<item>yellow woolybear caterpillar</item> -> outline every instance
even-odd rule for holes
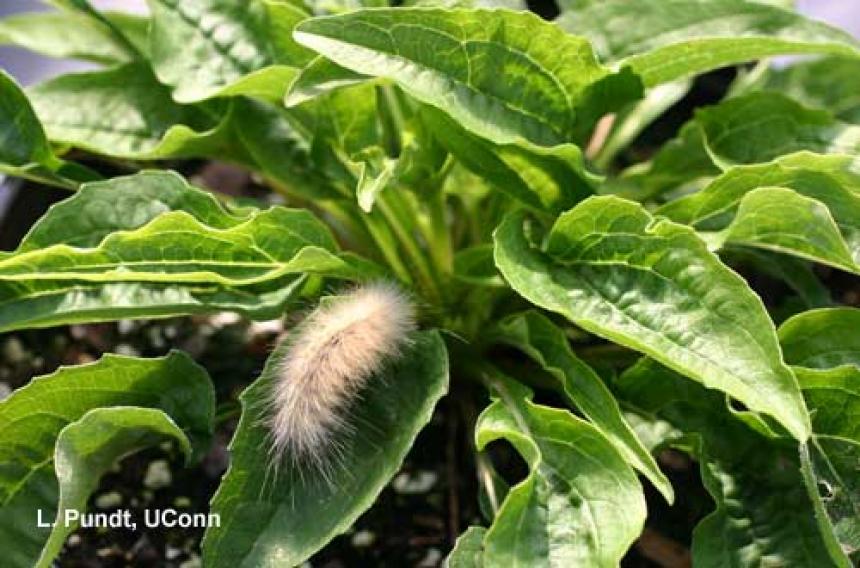
[[[415,326],[415,315],[412,301],[394,285],[382,282],[363,285],[334,298],[311,313],[290,336],[286,353],[277,370],[277,377],[270,400],[270,414],[268,420],[273,456],[277,464],[286,456],[294,463],[304,463],[326,469],[332,453],[338,449],[336,434],[350,431],[348,406],[370,379],[387,362],[400,354]]]

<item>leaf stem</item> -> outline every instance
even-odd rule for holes
[[[380,195],[376,205],[404,248],[416,270],[416,275],[419,283],[434,304],[439,304],[442,299],[440,288],[434,277],[425,255],[416,242],[410,231],[405,227],[400,218],[395,212],[388,200],[389,195]]]
[[[371,214],[364,214],[362,217],[369,232],[381,253],[392,270],[403,283],[411,285],[413,281],[412,276],[400,257],[395,244],[390,228],[378,218]]]

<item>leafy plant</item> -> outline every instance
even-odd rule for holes
[[[821,267],[844,274],[857,291],[860,262],[860,124],[857,94],[860,43],[838,29],[802,17],[783,2],[732,0],[563,0],[556,21],[545,21],[516,2],[408,2],[398,9],[362,3],[279,0],[150,0],[148,17],[98,12],[84,0],[54,1],[58,11],[20,15],[0,22],[0,40],[52,56],[81,58],[104,67],[24,88],[0,71],[0,170],[12,176],[71,191],[38,219],[14,251],[0,253],[0,330],[7,332],[74,324],[235,312],[254,320],[274,319],[355,283],[390,281],[414,298],[419,326],[399,355],[386,362],[347,409],[353,429],[337,432],[340,454],[332,474],[295,461],[270,469],[267,405],[291,343],[283,341],[244,393],[228,471],[210,505],[223,524],[208,528],[202,551],[205,566],[269,566],[302,564],[371,507],[450,388],[447,418],[468,424],[485,518],[464,531],[447,558],[449,566],[611,566],[619,564],[648,521],[645,480],[669,503],[683,497],[658,464],[669,448],[690,455],[714,504],[692,532],[692,560],[697,566],[850,565],[860,559],[860,310],[835,303]],[[161,359],[112,356],[33,380],[0,403],[0,534],[5,566],[51,565],[72,527],[38,528],[22,520],[27,511],[83,508],[102,474],[120,457],[168,439],[193,462],[204,454],[214,431],[215,398],[211,379],[188,356],[176,351]],[[251,171],[275,204],[204,191],[175,172],[193,159],[225,161]],[[695,77],[728,66],[740,66],[721,99],[696,109],[664,144],[650,136],[693,87]],[[508,443],[526,466],[515,480],[493,449]],[[767,58],[794,54],[814,55],[774,70]],[[754,288],[763,276],[780,285]]]

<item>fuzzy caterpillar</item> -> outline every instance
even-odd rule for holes
[[[273,458],[279,463],[286,454],[296,463],[308,463],[324,468],[335,441],[335,434],[349,430],[347,407],[374,374],[389,360],[399,355],[415,325],[414,307],[409,298],[392,285],[385,283],[371,283],[359,287],[319,307],[302,322],[290,337],[287,351],[278,368],[277,377],[270,399],[271,410],[268,420]]]

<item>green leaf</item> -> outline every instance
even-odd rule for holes
[[[819,369],[827,369],[844,365],[852,365],[860,368],[860,336],[857,332],[860,328],[860,309],[844,307],[813,310],[801,313],[784,322],[779,329],[779,337],[787,363],[800,367]]]
[[[412,344],[397,362],[377,376],[350,411],[349,423],[355,426],[355,434],[343,440],[343,452],[327,483],[317,472],[299,470],[287,463],[282,464],[275,477],[268,476],[267,452],[268,434],[262,417],[286,349],[285,342],[272,354],[261,377],[242,396],[244,412],[231,446],[232,457],[231,466],[212,503],[211,511],[230,521],[208,530],[204,542],[204,562],[211,567],[299,565],[334,537],[348,529],[359,515],[369,508],[385,485],[396,472],[419,431],[429,420],[438,399],[446,393],[448,381],[447,357],[444,344],[436,332],[416,334]]]
[[[470,526],[457,539],[451,552],[445,561],[444,568],[483,568],[483,563],[482,557],[483,547],[482,542],[486,532],[486,528],[475,526]]]
[[[43,128],[24,93],[14,80],[0,68],[0,172],[67,188],[75,188],[80,181],[97,179],[98,175],[82,167],[67,163],[55,156],[48,142]]]
[[[857,465],[860,461],[860,353],[857,331],[860,327],[860,309],[841,307],[804,312],[791,318],[780,327],[779,334],[786,361],[797,365],[794,369],[809,409],[813,428],[813,440],[800,453],[810,497],[817,503],[817,518],[824,534],[832,535],[832,547],[844,553],[855,565],[860,557],[860,485],[857,474]]]
[[[447,113],[468,131],[499,144],[513,143],[522,138],[540,145],[553,145],[582,139],[600,116],[639,96],[641,91],[637,78],[629,73],[614,75],[597,63],[587,41],[566,34],[555,26],[530,13],[499,10],[481,10],[418,8],[363,10],[341,15],[315,18],[301,23],[294,34],[298,42],[318,52],[337,64],[360,74],[393,80],[410,95]]]
[[[523,214],[510,215],[495,232],[496,263],[505,278],[517,292],[537,306],[560,313],[587,331],[651,356],[665,365],[709,387],[722,390],[755,411],[773,416],[801,442],[809,436],[809,420],[795,379],[781,359],[775,331],[760,300],[740,277],[722,264],[691,229],[663,219],[655,219],[639,205],[614,197],[592,197],[560,217],[548,236],[544,252],[531,245],[523,233]]]
[[[90,496],[98,487],[101,476],[108,472],[113,465],[126,456],[151,446],[170,441],[177,442],[180,449],[188,458],[191,453],[191,445],[183,432],[163,411],[150,408],[124,407],[98,408],[91,410],[80,419],[63,428],[57,439],[54,460],[56,472],[59,482],[60,493],[55,525],[36,565],[41,568],[49,568],[60,552],[67,537],[77,528],[78,522],[69,522],[69,512],[84,513]]]
[[[0,504],[7,504],[40,469],[54,459],[55,442],[61,430],[94,408],[113,406],[143,406],[163,410],[185,431],[194,442],[198,454],[206,449],[213,429],[214,393],[207,373],[183,353],[175,351],[162,358],[146,359],[109,355],[92,364],[61,368],[52,374],[36,378],[0,403]]]
[[[741,201],[732,223],[722,232],[717,235],[717,242],[735,245],[758,247],[794,255],[830,265],[847,271],[860,273],[860,267],[855,263],[853,255],[860,259],[860,248],[854,252],[850,250],[828,208],[822,202],[802,196],[789,188],[757,188],[745,195]]]
[[[693,533],[693,561],[696,566],[711,567],[773,565],[795,565],[836,566],[841,565],[829,553],[817,527],[810,501],[801,482],[795,449],[764,444],[758,439],[750,439],[750,431],[724,431],[719,434],[731,440],[730,444],[713,442],[718,434],[713,433],[707,438],[715,447],[705,446],[700,453],[703,482],[717,503],[717,509],[698,524]]]
[[[101,13],[111,26],[119,32],[137,52],[144,59],[149,60],[149,41],[148,41],[150,22],[150,18],[126,12],[120,12],[106,11]]]
[[[807,453],[801,453],[808,475],[808,487],[810,494],[820,505],[818,520],[824,533],[833,535],[833,546],[847,556],[852,562],[843,565],[855,565],[860,558],[860,481],[857,474],[857,465],[860,459],[860,368],[852,366],[843,366],[827,370],[815,370],[800,368],[795,370],[812,416],[814,436]]]
[[[857,155],[860,151],[860,127],[836,121],[828,112],[806,108],[781,94],[768,92],[751,94],[729,99],[715,106],[703,108],[697,111],[695,121],[702,128],[708,149],[717,165],[725,169],[734,164],[748,164],[769,161],[782,155],[804,150],[820,153],[840,153]]]
[[[39,527],[37,523],[37,511],[41,510],[43,520],[47,521],[55,515],[59,493],[57,480],[53,470],[53,465],[49,463],[33,472],[26,481],[22,489],[10,500],[0,507],[0,546],[4,552],[4,566],[11,568],[32,568],[40,555],[42,547],[50,533],[50,528]]]
[[[357,161],[361,161],[359,156],[371,148],[379,146],[382,136],[382,128],[378,115],[376,90],[372,84],[362,84],[332,92],[312,102],[313,117],[308,125],[312,138],[311,153],[315,167],[323,171],[332,179],[337,180],[349,188],[346,194],[352,196],[354,188],[359,176]]]
[[[0,20],[0,44],[15,45],[50,57],[79,59],[102,63],[119,63],[131,61],[132,57],[125,44],[118,42],[112,34],[108,32],[102,24],[85,15],[73,12],[33,12],[14,15]],[[124,15],[123,25],[129,27],[146,25],[146,18]]]
[[[762,247],[793,254],[855,272],[860,258],[860,167],[856,158],[838,155],[825,156],[803,152],[781,158],[766,164],[730,168],[701,191],[669,203],[658,209],[657,213],[705,231],[720,231],[714,242]],[[775,189],[768,186],[778,186],[791,189]]]
[[[337,245],[327,228],[307,211],[275,207],[265,211],[247,210],[240,216],[229,214],[201,191],[189,187],[174,174],[146,173],[83,187],[80,193],[50,211],[34,228],[15,253],[0,258],[0,330],[43,327],[75,322],[109,321],[129,317],[156,317],[230,310],[261,318],[275,318],[304,283],[307,272],[350,280],[363,280],[383,275],[381,269],[352,254],[337,254]],[[117,213],[104,204],[110,191],[128,187],[127,202],[148,201],[145,207]],[[74,223],[62,224],[69,215],[80,215]],[[89,232],[76,234],[78,227]]]
[[[593,194],[600,178],[587,170],[581,150],[573,144],[565,144],[548,148],[535,145],[523,140],[506,144],[496,144],[471,134],[444,113],[426,106],[422,112],[422,117],[440,144],[466,167],[521,203],[535,210],[558,213],[571,207],[583,199]]]
[[[41,164],[50,167],[56,167],[57,160],[54,156],[43,131],[40,122],[33,112],[27,98],[10,76],[3,71],[0,74],[3,90],[2,105],[0,109],[2,121],[2,144],[0,144],[0,158],[4,164],[8,164],[12,166],[25,166],[31,163]]]
[[[558,20],[560,26],[569,32],[582,35],[590,39],[603,60],[629,66],[642,77],[646,86],[652,86],[726,66],[783,54],[834,54],[856,57],[860,54],[860,44],[847,33],[817,21],[810,20],[797,13],[761,3],[741,0],[638,0],[633,10],[628,0],[581,1],[581,8],[566,12]]]
[[[537,405],[526,399],[528,393],[511,381],[493,380],[493,388],[502,396],[482,413],[476,426],[476,443],[480,451],[493,441],[503,439],[511,443],[529,466],[529,475],[508,493],[484,539],[483,562],[488,566],[616,566],[642,530],[646,514],[646,507],[641,486],[622,456],[595,427],[565,411]]]
[[[844,233],[856,232],[856,220],[860,190],[860,162],[856,157],[841,155],[823,155],[806,152],[800,152],[778,158],[769,163],[731,167],[700,192],[672,201],[658,209],[657,213],[680,223],[689,224],[704,230],[719,230],[727,226],[744,195],[758,188],[775,186],[789,188],[805,196],[827,204]]]
[[[117,17],[106,14],[94,8],[88,0],[47,0],[48,3],[72,14],[76,13],[85,17],[102,28],[103,32],[111,36],[117,45],[123,46],[130,59],[142,59],[147,50],[139,48],[140,36],[143,32],[138,25],[132,22],[127,15]]]
[[[52,142],[62,143],[103,155],[142,160],[188,157],[210,156],[241,162],[247,161],[241,147],[235,144],[228,124],[229,117],[216,121],[205,108],[177,104],[172,100],[169,89],[159,84],[146,63],[133,63],[106,70],[64,75],[48,81],[29,90],[30,99]]]
[[[229,0],[197,0],[180,2],[176,0],[148,0],[152,16],[150,43],[153,67],[161,82],[173,86],[173,96],[177,101],[187,103],[219,96],[247,95],[280,102],[299,69],[312,59],[313,54],[294,43],[291,37],[293,27],[309,15],[299,3],[280,0],[249,0],[239,3]]]
[[[860,123],[860,60],[855,58],[833,57],[824,57],[817,60],[796,62],[790,66],[780,69],[771,70],[762,83],[761,88],[782,93],[809,107],[827,110],[840,120],[856,124]]]
[[[103,239],[96,248],[79,248],[60,245],[15,254],[0,261],[0,282],[47,282],[72,279],[84,282],[158,282],[214,284],[237,286],[256,284],[287,274],[316,269],[315,264],[336,270],[344,264],[331,253],[337,246],[321,224],[306,210],[277,208],[251,214],[243,223],[225,230],[211,228],[185,212],[166,212],[138,230],[115,232]]]
[[[713,177],[738,165],[764,163],[794,152],[800,154],[804,151],[826,154],[844,154],[856,157],[860,148],[860,127],[839,122],[826,111],[807,108],[777,93],[767,92],[746,95],[729,99],[717,105],[697,110],[695,118],[684,125],[677,138],[664,145],[647,168],[640,165],[634,166],[610,186],[611,192],[641,200],[683,186],[697,179]],[[787,158],[792,167],[801,167],[803,161],[812,162],[808,167],[834,169],[839,167],[820,158]],[[778,176],[763,185],[794,187],[780,182]]]
[[[494,339],[518,348],[537,362],[558,381],[561,392],[574,407],[581,411],[627,461],[632,466],[648,478],[670,503],[674,500],[674,494],[670,482],[660,470],[653,458],[638,439],[629,425],[625,422],[617,402],[598,375],[572,352],[565,334],[548,319],[536,312],[527,312],[504,319],[499,325],[497,333],[493,334]]]
[[[248,210],[241,214],[227,210],[212,193],[192,187],[178,173],[162,170],[145,170],[136,174],[85,184],[72,196],[51,206],[47,213],[32,226],[15,252],[19,253],[37,250],[60,244],[84,248],[95,247],[112,232],[138,229],[162,214],[171,211],[182,211],[215,229],[229,229],[247,220],[251,214]]]
[[[312,160],[310,146],[303,136],[293,125],[287,110],[266,102],[247,98],[237,98],[232,101],[233,109],[230,119],[233,127],[233,134],[241,143],[256,168],[288,192],[310,200],[330,200],[343,198],[343,194],[337,191],[321,173]]]
[[[642,416],[653,417],[686,434],[686,439],[677,444],[691,453],[699,463],[705,487],[714,499],[716,507],[694,530],[692,549],[694,565],[715,568],[729,566],[838,566],[821,534],[801,475],[796,444],[788,440],[765,437],[729,409],[724,396],[686,380],[652,360],[644,359],[624,373],[615,383],[616,390],[625,402],[638,410]]]

